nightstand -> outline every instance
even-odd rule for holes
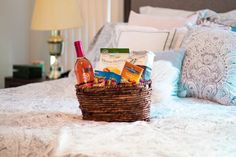
[[[31,83],[43,82],[44,81],[51,80],[47,77],[35,79],[22,79],[10,77],[5,77],[5,88],[14,87],[16,87],[24,85]],[[58,79],[68,77],[70,70],[67,71],[61,74],[60,78]]]
[[[22,79],[10,77],[5,77],[5,88],[14,87],[16,87],[24,85],[31,83],[43,82],[44,81],[49,80],[46,78],[30,79]]]

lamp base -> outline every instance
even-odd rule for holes
[[[49,47],[50,61],[50,73],[48,77],[51,79],[57,79],[61,76],[62,68],[60,67],[59,58],[61,56],[62,52],[63,40],[61,36],[60,35],[60,31],[58,30],[53,30],[52,32],[51,30],[51,35],[48,40]]]
[[[50,62],[52,63],[50,67],[50,71],[49,76],[48,74],[49,79],[58,79],[61,75],[61,66],[60,68],[58,57],[54,56],[50,56]]]
[[[51,71],[48,77],[50,78],[48,79],[52,79],[52,80],[60,78],[61,74],[61,72],[57,71]]]

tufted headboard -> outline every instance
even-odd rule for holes
[[[135,10],[133,11],[139,12],[139,7],[144,6],[149,6],[160,7],[176,9],[180,9],[194,11],[202,9],[209,9],[213,10],[217,12],[224,12],[236,9],[236,0],[124,0],[124,21],[127,22],[128,20],[130,10]]]

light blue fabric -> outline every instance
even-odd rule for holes
[[[232,27],[231,30],[234,32],[236,32],[236,27]]]
[[[162,60],[171,62],[173,66],[180,70],[181,72],[182,66],[182,62],[185,55],[186,50],[184,49],[180,49],[176,50],[171,50],[167,51],[155,52],[155,57],[154,61]]]

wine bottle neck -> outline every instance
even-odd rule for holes
[[[83,50],[81,41],[78,41],[74,42],[74,43],[76,51],[77,58],[82,57],[84,57],[84,51]]]
[[[78,59],[86,58],[84,56],[80,57],[77,56],[77,60]]]

